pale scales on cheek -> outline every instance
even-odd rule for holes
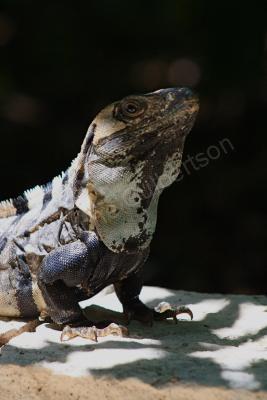
[[[114,104],[111,104],[111,105],[107,107],[99,113],[92,123],[93,124],[95,124],[95,128],[93,142],[94,145],[97,145],[100,140],[112,135],[113,134],[125,128],[127,126],[124,122],[116,120],[113,116],[113,114]]]

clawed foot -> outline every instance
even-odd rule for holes
[[[173,319],[177,324],[177,315],[185,313],[189,315],[192,321],[193,317],[193,313],[187,306],[172,306],[166,302],[160,302],[156,308],[151,309],[144,304],[138,299],[127,307],[124,311],[128,324],[132,320],[137,320],[147,324],[152,325],[154,321],[162,321],[168,319]],[[84,338],[97,342],[99,337],[103,337],[111,335],[124,337],[129,335],[127,327],[111,322],[103,322],[96,325],[88,321],[80,321],[64,327],[61,334],[61,341],[66,341],[78,336]]]
[[[127,306],[124,311],[128,324],[132,320],[137,320],[146,324],[152,325],[154,321],[162,321],[168,319],[173,319],[177,324],[177,315],[185,313],[189,315],[192,321],[193,317],[193,313],[188,307],[184,306],[172,306],[166,302],[161,302],[158,306],[153,309],[151,309],[144,304],[138,299]]]
[[[172,318],[177,324],[177,315],[187,313],[190,317],[192,321],[193,318],[193,314],[191,310],[187,307],[185,306],[181,306],[175,307],[177,306],[171,306],[169,303],[165,302],[161,302],[158,306],[154,308],[154,312],[153,315],[155,320],[164,320],[170,318]]]
[[[111,323],[103,328],[98,328],[94,325],[90,326],[82,326],[78,327],[72,326],[65,326],[61,334],[61,341],[66,341],[78,336],[84,338],[92,340],[96,342],[98,341],[98,337],[103,337],[111,335],[116,336],[122,336],[120,337],[128,336],[128,330],[126,327],[119,325],[115,323]]]

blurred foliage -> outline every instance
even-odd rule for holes
[[[263,278],[267,261],[266,238],[266,148],[267,62],[266,58],[267,40],[267,12],[266,1],[246,2],[242,1],[228,2],[181,0],[155,0],[128,2],[119,0],[34,2],[29,0],[0,0],[0,39],[1,61],[0,65],[1,173],[1,199],[17,195],[24,189],[47,181],[67,167],[78,151],[88,125],[96,112],[109,102],[131,93],[144,92],[174,85],[190,85],[198,90],[201,100],[201,110],[196,126],[186,142],[185,159],[207,152],[210,146],[217,146],[221,139],[228,138],[235,149],[209,161],[205,169],[197,164],[188,171],[183,171],[183,178],[164,193],[160,204],[158,225],[147,270],[148,283],[192,290],[259,293],[267,290]]]

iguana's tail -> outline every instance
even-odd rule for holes
[[[1,269],[0,272],[0,316],[3,317],[20,317],[21,315],[17,301],[16,294],[17,294],[16,289],[12,283],[12,282],[10,278],[10,269]]]
[[[21,272],[15,269],[10,268],[2,269],[0,267],[0,317],[11,317],[15,318],[19,317],[30,318],[36,318],[40,313],[44,313],[46,309],[46,305],[41,292],[36,282],[36,279],[29,278],[25,279]]]

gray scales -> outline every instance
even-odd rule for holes
[[[113,324],[98,329],[84,317],[79,302],[93,296],[108,285],[113,284],[117,295],[122,304],[126,321],[133,319],[146,322],[171,318],[182,312],[192,313],[186,308],[165,306],[152,310],[140,301],[139,296],[142,286],[142,270],[149,253],[150,244],[156,225],[158,199],[163,190],[175,181],[180,169],[185,138],[193,126],[199,107],[197,98],[190,89],[181,87],[160,90],[143,95],[128,96],[107,106],[98,114],[89,127],[80,152],[66,172],[54,178],[48,185],[38,186],[15,199],[0,203],[0,317],[47,318],[64,328],[66,338],[78,335],[91,338],[111,333],[122,333],[122,328]]]

